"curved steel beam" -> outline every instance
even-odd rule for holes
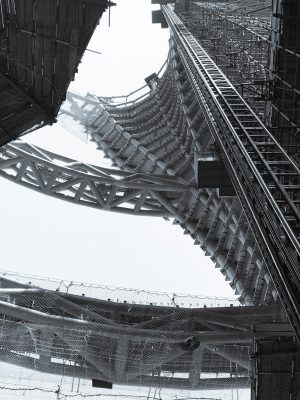
[[[100,209],[134,215],[166,217],[177,217],[176,205],[185,192],[196,196],[197,190],[193,187],[185,183],[182,179],[172,176],[147,175],[139,173],[133,174],[128,172],[89,165],[53,153],[21,141],[17,141],[0,149],[0,176],[46,195],[78,204]]]
[[[260,323],[285,322],[286,318],[277,306],[211,308],[195,309],[126,303],[125,308],[123,303],[48,290],[39,287],[1,278],[0,325],[0,361],[38,371],[62,375],[61,365],[73,367],[62,370],[64,375],[107,380],[116,384],[129,385],[180,388],[199,390],[211,388],[219,384],[219,388],[244,387],[247,383],[250,360],[249,355],[252,351],[253,333],[252,326]],[[233,323],[232,327],[224,326],[218,312]],[[190,338],[198,342],[199,352],[189,345]],[[242,322],[237,318],[234,322],[235,316],[241,313],[244,308],[244,318]],[[233,363],[238,366],[235,377],[231,376]],[[217,376],[219,372],[224,373],[222,377]],[[199,376],[207,372],[210,376]],[[206,322],[207,318],[210,322],[210,327]]]

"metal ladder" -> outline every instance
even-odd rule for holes
[[[233,185],[247,215],[248,219],[269,271],[297,335],[300,340],[300,171],[299,167],[274,138],[268,130],[234,88],[229,81],[187,29],[172,9],[171,5],[161,7],[177,44],[179,54],[182,60],[200,106],[206,117],[232,180]]]

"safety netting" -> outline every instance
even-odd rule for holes
[[[141,290],[125,289],[36,277],[8,272],[0,272],[0,397],[17,399],[26,397],[33,399],[109,398],[154,399],[249,399],[250,369],[249,356],[252,344],[251,323],[259,317],[254,307],[240,307],[235,299],[213,298],[152,292]]]

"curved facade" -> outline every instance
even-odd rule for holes
[[[99,98],[99,106],[94,108],[93,112],[88,114],[85,124],[91,138],[112,162],[121,169],[133,173],[153,174],[164,176],[176,176],[183,182],[196,188],[194,165],[194,154],[215,154],[215,144],[204,115],[199,107],[179,56],[174,41],[171,37],[168,65],[166,71],[147,97],[137,103],[121,107],[117,107]],[[266,304],[277,300],[277,295],[247,222],[246,218],[237,197],[219,197],[217,189],[199,189],[196,194],[186,193],[171,203],[176,211],[174,222],[179,224],[214,262],[224,275],[243,303],[252,304]]]

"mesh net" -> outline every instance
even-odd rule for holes
[[[146,305],[182,307],[187,308],[218,307],[241,306],[237,298],[231,298],[211,296],[206,296],[149,291],[139,289],[125,288],[95,284],[56,279],[17,273],[10,271],[0,271],[0,278],[13,281],[12,285],[19,284],[21,287],[26,286],[36,286],[41,288],[66,294],[90,297],[100,300],[105,300],[119,303],[126,302],[135,304]]]
[[[247,308],[237,306],[237,300],[159,293],[100,286],[1,272],[0,277],[0,361],[1,371],[0,384],[1,398],[20,397],[59,399],[78,397],[118,397],[166,399],[181,398],[240,399],[249,398],[249,354],[251,346],[251,337],[246,327],[253,316],[238,322],[237,315]]]

